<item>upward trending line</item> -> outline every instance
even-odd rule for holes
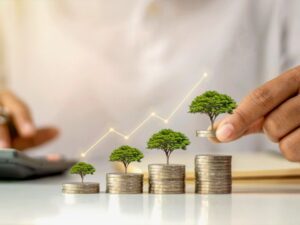
[[[81,157],[84,157],[92,150],[110,134],[114,133],[115,134],[127,140],[149,121],[151,118],[155,118],[167,124],[170,120],[180,108],[184,103],[186,100],[192,93],[203,81],[207,76],[207,73],[204,73],[200,80],[196,83],[186,95],[174,109],[170,114],[169,116],[165,118],[153,112],[148,116],[130,132],[127,134],[125,134],[112,128],[111,128],[102,136],[92,145],[85,151],[81,153]]]

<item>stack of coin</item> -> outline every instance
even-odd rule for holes
[[[118,194],[134,194],[143,193],[143,174],[131,173],[108,173],[106,176],[106,191],[107,193]]]
[[[99,193],[100,189],[100,187],[99,183],[85,182],[83,183],[79,182],[75,182],[73,183],[69,183],[63,184],[62,192],[64,193],[71,194],[90,194]]]
[[[197,130],[196,132],[196,136],[199,137],[205,137],[207,138],[212,137],[216,137],[216,132],[214,130],[210,130],[202,131]]]
[[[165,164],[152,164],[148,166],[149,174],[149,193],[160,194],[178,194],[185,193],[185,165]]]
[[[232,187],[231,161],[232,157],[225,155],[197,155],[195,159],[195,178],[196,176],[195,191],[196,193],[205,194],[226,194],[231,193]]]

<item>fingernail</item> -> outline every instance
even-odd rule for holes
[[[220,127],[217,129],[216,134],[217,138],[221,141],[227,141],[233,133],[234,132],[234,128],[232,124],[228,123],[226,123],[224,124]]]
[[[8,148],[9,146],[7,142],[2,140],[0,140],[0,148]]]
[[[31,135],[35,132],[35,128],[32,124],[28,123],[26,123],[22,126],[22,130],[23,134],[27,135]]]

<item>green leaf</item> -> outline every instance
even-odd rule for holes
[[[158,149],[168,151],[173,151],[178,149],[185,150],[186,150],[186,145],[187,147],[190,143],[189,139],[182,133],[173,131],[174,130],[168,129],[164,129],[152,135],[152,136],[147,143],[147,148],[150,149]]]
[[[84,176],[88,174],[92,174],[96,171],[94,167],[90,164],[83,162],[79,162],[73,166],[70,171],[71,174],[79,174]]]
[[[124,145],[114,150],[113,151],[110,156],[110,161],[118,161],[123,163],[127,165],[132,162],[140,162],[141,160],[144,156],[142,152],[138,149],[127,145]]]
[[[233,100],[230,96],[223,94],[221,94],[215,91],[207,91],[201,95],[197,96],[192,102],[189,108],[189,112],[192,113],[201,113],[205,114],[209,116],[211,120],[215,120],[218,115],[225,113],[229,113],[229,114],[233,113],[233,111],[237,106],[237,104],[234,99]]]

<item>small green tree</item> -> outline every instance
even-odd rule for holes
[[[142,152],[139,149],[131,147],[127,145],[124,145],[114,150],[113,151],[110,156],[110,161],[117,161],[122,162],[125,168],[125,173],[127,173],[127,169],[130,163],[133,162],[140,162],[141,160],[144,156]]]
[[[186,145],[187,147],[190,143],[189,139],[182,133],[173,131],[174,130],[168,129],[163,129],[157,133],[153,134],[151,138],[148,140],[147,144],[147,148],[150,149],[159,149],[164,151],[167,159],[167,164],[169,164],[169,159],[172,152],[177,149],[186,150]]]
[[[77,163],[71,168],[70,173],[73,174],[79,174],[81,178],[81,179],[82,184],[85,176],[85,175],[89,174],[94,175],[92,174],[96,171],[94,167],[90,164],[83,162],[79,162]]]
[[[233,100],[230,96],[223,94],[221,94],[215,91],[207,91],[201,95],[196,97],[191,103],[189,112],[192,113],[202,113],[208,115],[210,120],[211,125],[211,129],[213,129],[214,123],[218,115],[225,113],[227,113],[231,114],[233,111],[237,106],[237,104],[234,99]]]

